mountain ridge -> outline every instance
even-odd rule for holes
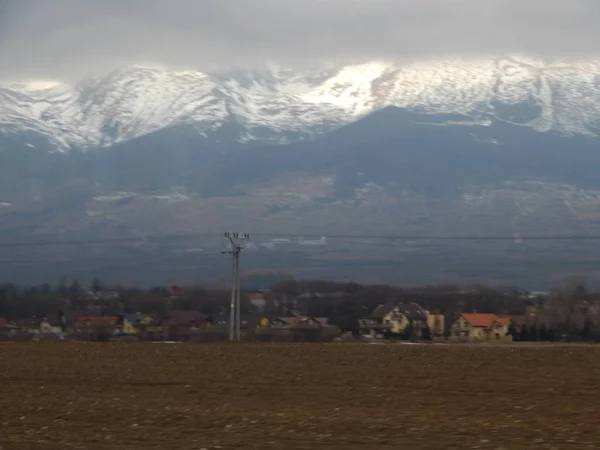
[[[199,135],[215,140],[223,139],[222,127],[229,127],[228,138],[236,143],[261,142],[287,143],[314,137],[341,127],[386,106],[395,106],[428,114],[454,114],[479,123],[489,123],[491,119],[544,131],[552,130],[567,134],[600,134],[600,60],[565,63],[545,63],[521,57],[505,57],[493,59],[471,60],[458,59],[401,64],[382,61],[307,71],[296,71],[276,65],[269,65],[262,68],[206,73],[190,70],[172,70],[137,66],[116,70],[106,75],[87,78],[72,84],[49,81],[0,83],[0,131],[5,140],[23,138],[26,146],[45,147],[53,151],[85,150],[108,147],[169,127],[183,124],[193,126]]]

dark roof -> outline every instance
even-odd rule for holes
[[[391,302],[389,302],[385,304],[381,304],[376,307],[370,315],[369,318],[376,319],[382,319],[393,310],[396,306],[396,304]]]
[[[427,315],[423,309],[419,305],[415,303],[407,303],[398,305],[399,311],[403,314],[410,320],[427,320]]]
[[[427,320],[427,316],[424,310],[416,303],[400,303],[388,302],[388,303],[379,305],[371,314],[368,318],[375,319],[382,319],[396,308],[398,308],[398,311],[408,318],[410,320]]]
[[[329,319],[325,317],[299,316],[290,316],[286,317],[278,317],[274,319],[277,323],[282,323],[283,326],[295,327],[311,325],[311,321],[312,322],[319,326],[329,326]]]

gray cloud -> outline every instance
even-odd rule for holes
[[[147,63],[203,69],[275,61],[304,64],[314,61],[348,61],[381,58],[423,58],[453,55],[484,55],[515,52],[550,58],[577,57],[600,54],[600,2],[595,0],[171,0],[0,0],[0,77],[67,77],[133,63]]]

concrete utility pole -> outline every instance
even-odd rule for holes
[[[241,340],[240,325],[240,281],[239,262],[241,250],[243,249],[243,242],[250,238],[249,234],[245,233],[235,233],[227,232],[223,235],[229,240],[232,249],[221,253],[233,255],[232,288],[231,294],[230,309],[229,340],[238,342]]]

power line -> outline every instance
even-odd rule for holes
[[[298,238],[298,239],[320,237],[335,239],[393,240],[508,240],[512,241],[519,240],[600,240],[600,235],[586,235],[582,236],[570,235],[532,235],[528,236],[516,235],[499,235],[481,236],[451,235],[447,236],[433,235],[395,235],[341,234],[281,234],[259,233],[252,233],[252,236],[280,238]]]
[[[77,264],[81,264],[94,263],[98,264],[115,263],[129,263],[142,264],[144,258],[148,255],[130,255],[122,257],[108,257],[86,258],[53,260],[41,259],[2,260],[0,260],[0,265],[27,265],[46,264],[50,265]],[[177,258],[185,256],[185,261],[197,261],[199,258],[219,255],[223,252],[209,251],[205,252],[200,252],[181,254],[176,254],[162,255],[162,258],[167,259]]]
[[[471,241],[581,241],[600,240],[600,235],[520,235],[491,235],[487,236],[475,235],[392,235],[346,234],[311,233],[307,234],[287,233],[250,233],[254,236],[265,238],[285,238],[296,239],[319,238],[357,240],[404,240]],[[126,238],[71,240],[37,241],[0,242],[0,248],[36,247],[55,246],[75,246],[94,245],[127,244],[158,243],[170,240],[219,237],[222,233],[202,233],[198,234],[178,234],[158,236],[150,236]]]
[[[175,239],[184,239],[216,236],[216,233],[202,233],[200,234],[179,234],[156,236],[145,236],[126,238],[89,239],[81,240],[66,240],[44,241],[31,241],[9,242],[0,242],[0,247],[6,248],[11,247],[29,247],[52,246],[68,246],[91,245],[121,244],[152,243]]]

